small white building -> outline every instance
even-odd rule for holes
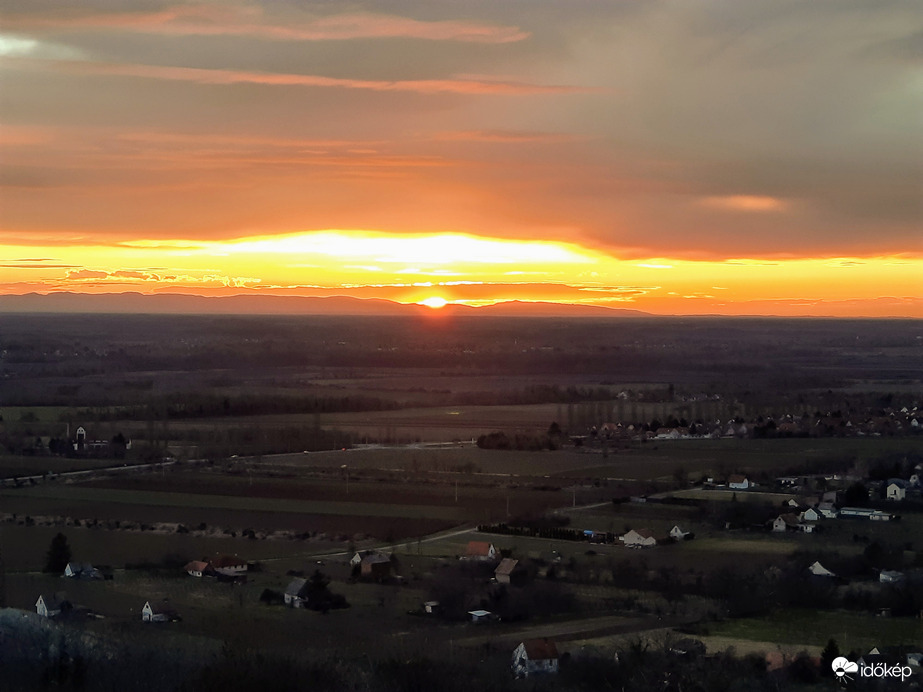
[[[801,515],[802,521],[816,521],[820,520],[823,516],[819,510],[814,508],[807,508]]]
[[[773,522],[772,527],[772,531],[775,532],[795,531],[800,530],[801,522],[797,514],[787,513],[778,516]]]
[[[752,484],[750,482],[747,477],[737,474],[729,476],[728,481],[728,489],[745,490],[750,488]]]
[[[831,519],[837,518],[838,514],[838,510],[832,502],[825,502],[818,503],[817,510],[824,518]]]
[[[669,532],[669,536],[673,539],[677,541],[683,541],[688,534],[689,536],[689,532],[682,531],[682,530],[678,525],[674,525]]]
[[[553,674],[558,672],[559,658],[555,642],[549,639],[539,639],[525,640],[517,646],[512,655],[511,669],[516,678],[526,677],[537,674]]]
[[[142,609],[142,621],[147,622],[173,622],[180,619],[177,613],[171,609],[164,606],[152,606],[150,602],[146,601]]]
[[[51,618],[58,616],[61,612],[70,609],[71,605],[63,593],[56,593],[51,595],[47,595],[43,594],[39,596],[35,605],[37,614],[42,617]]]
[[[643,528],[638,530],[632,529],[618,539],[623,542],[626,547],[651,547],[656,545],[656,539],[650,529]]]
[[[812,565],[809,566],[808,570],[811,574],[815,576],[828,577],[832,577],[836,576],[835,574],[824,567],[819,561],[815,561]]]
[[[494,619],[493,613],[486,610],[480,609],[478,610],[468,611],[470,621],[475,623],[488,622]]]
[[[90,563],[70,562],[66,566],[64,572],[64,576],[69,578],[84,579],[102,579],[102,574],[94,567]]]
[[[906,485],[903,481],[899,481],[896,479],[892,479],[888,484],[886,488],[886,499],[894,501],[901,501],[905,499],[906,495]]]
[[[898,571],[882,570],[879,575],[879,583],[896,583],[902,581],[904,577],[904,574]]]

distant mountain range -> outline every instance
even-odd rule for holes
[[[645,317],[651,314],[636,310],[544,302],[508,301],[489,306],[475,307],[451,304],[439,309],[413,304],[404,304],[382,299],[362,299],[345,296],[313,297],[242,295],[213,297],[182,294],[166,294],[148,295],[135,292],[96,294],[60,292],[47,294],[0,295],[0,313],[185,314],[374,315],[454,315],[560,317]]]

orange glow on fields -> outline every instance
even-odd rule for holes
[[[914,256],[696,261],[665,257],[626,260],[573,243],[500,239],[458,233],[390,234],[384,232],[331,230],[244,238],[232,241],[155,240],[143,239],[107,245],[65,244],[26,247],[0,244],[3,269],[0,273],[0,294],[64,291],[91,293],[185,293],[207,295],[259,294],[316,296],[345,295],[421,304],[436,309],[452,304],[475,306],[505,301],[540,301],[627,308],[659,314],[747,314],[923,317],[923,259]]]

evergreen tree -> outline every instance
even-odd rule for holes
[[[821,669],[822,673],[832,670],[832,662],[841,655],[835,639],[831,638],[821,653]]]
[[[53,573],[60,573],[64,571],[67,565],[71,560],[71,550],[66,536],[59,532],[52,540],[48,551],[46,555],[46,564],[43,571]]]

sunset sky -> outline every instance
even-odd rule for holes
[[[919,1],[559,0],[160,2],[156,0],[0,1],[0,295],[39,292],[343,295],[411,302],[486,304],[503,300],[562,301],[676,314],[923,316],[923,15]]]

